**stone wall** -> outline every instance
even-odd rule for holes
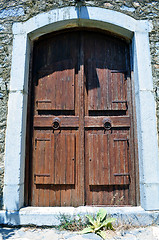
[[[42,12],[46,12],[50,10],[50,9],[67,6],[74,6],[77,2],[73,0],[18,0],[1,0],[0,5],[0,199],[2,200],[2,195],[3,183],[4,161],[5,136],[7,113],[7,107],[8,95],[10,79],[10,75],[12,52],[12,26],[13,22],[20,22],[25,21],[34,16]],[[92,6],[96,6],[113,10],[121,12],[131,16],[136,19],[145,20],[151,20],[153,25],[153,29],[150,35],[150,45],[152,62],[152,66],[154,87],[154,91],[156,99],[157,105],[157,115],[159,120],[159,80],[159,4],[158,0],[156,1],[152,1],[142,0],[138,1],[126,0],[128,1],[120,0],[111,0],[107,1],[101,0],[96,0],[88,1],[86,0],[81,2],[83,5]],[[159,128],[159,121],[158,122],[158,130]],[[1,200],[0,205],[3,205]]]

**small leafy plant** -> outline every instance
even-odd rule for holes
[[[106,210],[102,208],[102,209],[99,210],[95,219],[90,215],[86,215],[87,219],[88,218],[90,225],[89,225],[80,232],[78,233],[81,234],[94,233],[98,235],[102,238],[105,239],[106,237],[106,230],[111,229],[109,230],[114,230],[113,225],[112,227],[112,222],[113,222],[117,219],[113,218],[108,218],[107,220],[107,214]]]
[[[76,231],[82,230],[83,228],[87,226],[87,223],[85,223],[80,215],[74,216],[73,217],[69,215],[61,214],[59,218],[60,222],[60,225],[58,227],[59,230],[63,230]]]

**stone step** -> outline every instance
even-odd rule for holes
[[[27,207],[23,208],[18,211],[10,211],[0,210],[0,224],[4,225],[19,226],[33,225],[38,226],[59,226],[61,222],[61,217],[65,215],[70,219],[76,219],[80,218],[85,222],[85,215],[90,214],[95,215],[99,211],[100,207],[82,206],[76,208],[74,207]],[[108,215],[110,215],[116,219],[115,226],[126,225],[129,227],[143,227],[148,226],[154,224],[159,224],[159,211],[146,211],[140,207],[102,207],[106,209]]]

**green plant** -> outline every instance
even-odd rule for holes
[[[89,225],[80,232],[78,233],[81,234],[94,233],[100,236],[101,238],[105,239],[106,237],[106,230],[111,229],[109,230],[114,230],[113,225],[112,227],[112,222],[113,222],[117,219],[113,218],[107,218],[107,214],[106,210],[102,208],[98,212],[96,218],[94,218],[90,215],[86,215],[90,223],[90,225]]]
[[[58,227],[59,230],[63,230],[76,231],[82,230],[85,226],[86,228],[87,223],[85,223],[80,215],[74,216],[72,216],[64,214],[60,214],[59,221],[60,219],[60,225]]]

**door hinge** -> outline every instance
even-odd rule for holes
[[[114,173],[114,176],[130,176],[130,174],[128,173]]]
[[[35,140],[35,151],[37,148],[37,137]]]

